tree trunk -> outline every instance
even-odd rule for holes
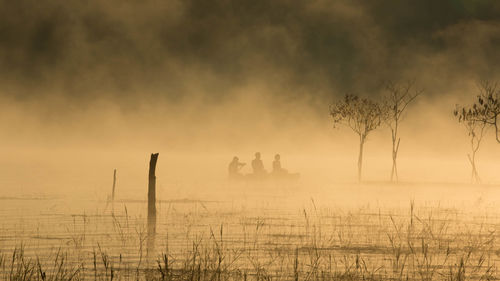
[[[358,182],[361,182],[362,176],[362,168],[363,150],[365,140],[365,136],[361,135],[363,136],[360,136],[360,146],[359,150],[358,165]]]
[[[468,157],[471,164],[471,183],[475,183],[477,184],[481,183],[481,180],[478,173],[475,162],[475,153],[473,150],[472,155],[468,154]]]
[[[395,181],[394,180],[394,178],[396,182],[398,181],[397,162],[397,156],[399,148],[400,139],[398,139],[396,143],[396,137],[393,137],[392,157],[393,162],[392,160],[391,178],[391,182]]]

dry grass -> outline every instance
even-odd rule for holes
[[[474,216],[452,209],[422,207],[418,209],[412,201],[408,208],[396,210],[364,208],[345,210],[320,209],[313,203],[309,208],[288,216],[257,214],[233,210],[209,212],[207,208],[194,212],[187,207],[185,211],[168,209],[156,237],[157,250],[149,257],[145,248],[147,236],[142,218],[131,219],[126,210],[121,214],[82,217],[82,223],[75,225],[60,247],[36,251],[36,247],[28,254],[28,246],[20,246],[9,252],[0,253],[0,279],[5,280],[95,280],[325,280],[498,280],[496,264],[500,251],[496,242],[498,222],[494,216]],[[106,235],[96,235],[99,231],[99,225],[107,225]]]

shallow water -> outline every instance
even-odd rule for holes
[[[197,199],[159,200],[155,249],[147,254],[146,201],[134,199],[118,199],[113,203],[103,200],[64,197],[56,198],[1,198],[0,203],[0,252],[6,260],[21,249],[26,259],[39,260],[43,269],[49,272],[57,270],[54,259],[64,257],[69,268],[81,268],[82,274],[90,278],[107,273],[106,267],[112,267],[121,278],[132,278],[138,269],[156,268],[156,262],[166,253],[173,268],[183,268],[195,252],[207,262],[214,259],[220,252],[224,254],[224,268],[254,274],[260,270],[291,274],[295,260],[299,261],[299,271],[305,274],[314,270],[325,272],[363,271],[393,278],[401,270],[412,279],[422,278],[423,274],[446,272],[468,254],[470,262],[465,265],[479,274],[471,279],[479,278],[485,268],[494,266],[499,261],[500,249],[497,242],[500,228],[500,217],[494,203],[495,187],[488,187],[472,190],[467,187],[443,186],[439,187],[372,185],[338,186],[335,193],[323,192],[327,188],[314,190],[293,186],[295,192],[287,192],[287,187],[282,185],[269,192],[269,186],[222,186],[214,191],[212,197],[205,200]],[[437,197],[455,191],[446,201],[429,201],[424,195],[426,190],[434,190]],[[2,272],[6,277],[10,270],[10,264],[4,264]],[[359,200],[353,199],[359,193]]]

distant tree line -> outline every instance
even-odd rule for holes
[[[423,90],[417,88],[413,82],[400,83],[388,82],[385,87],[385,93],[379,101],[347,93],[342,99],[330,104],[329,112],[335,126],[344,125],[353,130],[359,136],[359,150],[357,166],[358,170],[358,181],[362,181],[363,153],[364,145],[369,134],[376,129],[386,126],[391,130],[392,152],[391,150],[392,164],[390,181],[398,181],[397,159],[401,141],[399,130],[408,107],[416,98],[422,94]],[[469,137],[471,152],[467,154],[471,167],[471,181],[475,183],[481,182],[476,165],[476,156],[486,130],[491,127],[495,130],[496,141],[500,143],[498,118],[500,114],[500,89],[497,83],[492,83],[488,81],[478,83],[478,94],[473,104],[466,106],[457,106],[453,112],[458,122],[464,126]]]

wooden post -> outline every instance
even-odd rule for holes
[[[155,173],[156,165],[159,153],[152,153],[151,156],[149,166],[148,189],[148,213],[147,222],[148,226],[147,247],[147,257],[148,263],[153,257],[155,246],[156,222],[156,177]]]
[[[148,193],[148,233],[153,235],[156,231],[156,177],[155,173],[156,165],[159,153],[155,153],[151,155],[149,166],[149,170]]]
[[[115,195],[116,179],[116,169],[114,169],[113,178],[112,193],[112,200],[114,203]]]

